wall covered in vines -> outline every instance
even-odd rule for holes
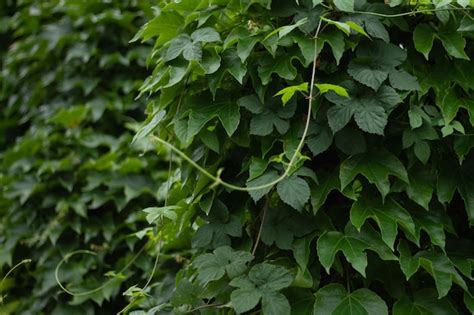
[[[136,314],[291,314],[468,314],[474,311],[473,288],[474,220],[474,116],[474,22],[471,1],[395,1],[243,0],[163,1],[134,39],[155,43],[148,59],[152,72],[140,88],[141,97],[149,100],[148,117],[134,142],[154,146],[182,161],[165,206],[148,211],[160,226],[175,227],[174,238],[192,230],[191,251],[183,255],[171,299]],[[163,246],[170,240],[169,230],[157,230]]]
[[[151,47],[144,45],[132,45],[128,42],[151,14],[150,4],[139,1],[7,1],[0,1],[1,78],[0,109],[0,275],[0,314],[115,314],[128,303],[122,293],[136,283],[145,283],[153,264],[153,258],[144,253],[133,259],[147,241],[133,234],[147,225],[142,208],[155,204],[164,198],[158,191],[167,177],[167,155],[157,156],[145,148],[129,146],[134,132],[144,118],[143,101],[135,101],[137,90],[146,74],[145,65]],[[58,271],[58,279],[71,292],[80,294],[73,296],[61,291],[54,274],[60,261],[77,250],[89,250],[72,255]],[[24,259],[30,260],[19,266],[2,280],[5,274]],[[147,247],[144,252],[154,251]]]

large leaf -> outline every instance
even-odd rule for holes
[[[447,295],[452,286],[453,282],[457,284],[467,292],[469,292],[463,277],[458,272],[455,266],[447,256],[436,252],[432,250],[421,251],[413,256],[411,256],[408,246],[403,242],[398,245],[398,250],[400,253],[400,266],[407,279],[410,279],[418,270],[421,266],[434,279],[439,299]]]
[[[370,218],[374,220],[380,228],[383,240],[389,247],[393,249],[396,237],[398,232],[397,225],[401,226],[406,232],[415,235],[415,225],[409,213],[392,199],[386,200],[384,204],[376,199],[365,196],[357,200],[352,206],[350,214],[350,219],[353,225],[359,230],[360,230],[365,221]]]
[[[329,271],[334,262],[337,253],[341,251],[344,255],[346,259],[352,266],[356,270],[365,277],[365,270],[367,266],[367,257],[366,250],[370,249],[371,250],[378,253],[381,258],[385,260],[396,260],[390,249],[379,239],[377,233],[370,228],[363,229],[360,233],[346,227],[346,232],[342,233],[337,231],[332,231],[326,232],[320,236],[317,242],[317,253],[322,266],[325,268],[327,273],[329,273]]]
[[[315,299],[313,315],[319,315],[352,314],[381,315],[388,314],[388,308],[382,298],[372,291],[368,289],[359,289],[352,292],[347,292],[345,288],[340,284],[331,284],[319,289],[315,294],[316,301]]]
[[[342,163],[340,167],[340,171],[339,175],[341,183],[341,191],[359,174],[362,174],[370,183],[375,184],[381,194],[383,199],[390,191],[389,175],[393,175],[408,183],[408,177],[406,169],[396,156],[386,151],[379,150],[355,155],[349,158]]]

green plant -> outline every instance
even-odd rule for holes
[[[0,285],[0,314],[75,314],[116,313],[127,304],[122,292],[132,285],[145,283],[149,276],[156,242],[135,232],[147,226],[143,208],[161,203],[165,197],[169,155],[156,156],[151,148],[130,146],[133,135],[143,117],[143,101],[134,100],[143,75],[150,46],[128,44],[146,16],[151,14],[149,4],[138,1],[7,1],[0,3],[1,66],[0,159],[0,278],[8,275]],[[61,291],[55,279],[55,270],[59,280],[74,296]],[[31,263],[12,270],[11,267],[24,259],[31,259]]]
[[[176,278],[176,289],[167,303],[164,298],[137,314],[180,313],[225,314],[229,313],[300,314],[459,314],[473,312],[473,252],[474,194],[473,136],[474,116],[473,91],[474,21],[471,15],[472,1],[388,1],[384,3],[348,0],[326,1],[310,0],[185,1],[161,1],[154,17],[144,25],[135,38],[156,43],[148,59],[154,70],[141,86],[141,95],[149,95],[148,117],[134,142],[165,147],[185,160],[178,170],[181,176],[169,192],[169,203],[181,209],[165,227],[179,232],[193,229],[192,252],[185,255],[187,262]],[[154,294],[155,298],[170,281],[167,277]],[[193,219],[191,224],[183,226],[179,218]]]

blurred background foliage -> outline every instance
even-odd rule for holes
[[[7,0],[0,2],[1,105],[0,116],[0,272],[2,276],[14,265],[24,259],[32,259],[31,263],[18,268],[4,281],[0,293],[4,299],[0,314],[87,314],[116,313],[128,303],[122,293],[131,286],[146,281],[153,264],[153,258],[145,254],[135,256],[144,245],[147,253],[154,254],[154,242],[147,244],[145,213],[138,210],[161,203],[165,194],[169,155],[155,153],[149,148],[129,145],[140,121],[144,120],[144,100],[135,100],[137,90],[146,74],[146,59],[151,49],[145,44],[128,44],[131,38],[151,15],[152,2],[135,0],[83,1],[68,0],[38,1]],[[73,292],[86,291],[107,284],[101,289],[90,294],[72,297],[59,289],[54,277],[56,266],[64,256],[74,250],[91,250],[98,255],[75,255],[64,264],[59,273],[62,282]],[[122,273],[117,273],[135,257],[133,264]],[[135,233],[144,228],[140,235]]]

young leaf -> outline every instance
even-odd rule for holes
[[[179,206],[165,206],[163,207],[151,207],[143,209],[144,212],[147,213],[146,219],[149,224],[151,224],[155,222],[159,219],[166,218],[170,219],[172,221],[176,221],[177,219],[177,215],[175,211],[172,210],[177,210],[182,208]]]
[[[308,92],[308,84],[309,83],[305,82],[299,85],[290,86],[283,89],[276,93],[274,96],[277,96],[282,95],[281,99],[284,106],[292,97],[293,97],[296,92]]]
[[[330,91],[332,91],[339,95],[340,96],[349,98],[349,95],[346,89],[343,87],[337,85],[331,84],[315,84],[315,86],[319,89],[320,93],[320,94],[324,94]]]

